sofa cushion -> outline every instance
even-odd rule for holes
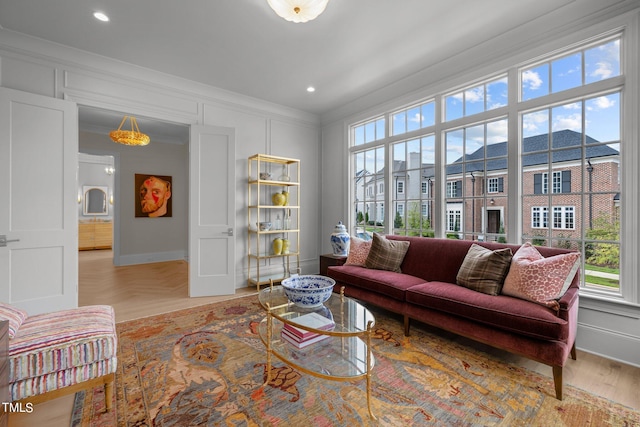
[[[14,338],[18,330],[24,321],[28,316],[27,312],[21,309],[11,305],[3,303],[0,303],[0,321],[5,321],[5,320],[9,322],[8,328],[8,332],[9,338]]]
[[[510,248],[491,250],[480,246],[476,244],[472,244],[467,253],[458,271],[456,279],[457,284],[476,291],[491,295],[498,295],[501,289],[512,259],[512,252]]]
[[[532,301],[552,308],[556,310],[559,308],[557,300],[567,291],[580,265],[580,252],[573,252],[544,258],[536,248],[527,242],[515,253],[510,270],[506,278],[502,293],[508,295]]]
[[[364,266],[370,250],[372,244],[372,240],[366,240],[353,236],[352,236],[350,240],[350,247],[347,259],[345,262],[345,265],[351,265]]]
[[[538,339],[551,340],[567,340],[569,331],[566,321],[556,316],[554,311],[541,305],[524,300],[503,295],[493,296],[478,292],[453,284],[441,282],[430,282],[410,287],[406,293],[406,299],[408,303],[444,312],[461,317],[502,330],[506,330]]]
[[[400,267],[410,245],[409,241],[401,241],[387,240],[384,236],[374,233],[372,245],[366,260],[365,266],[370,269],[386,270],[401,273]]]
[[[413,276],[389,271],[369,269],[357,266],[344,266],[333,266],[328,268],[328,276],[336,280],[338,285],[343,285],[352,286],[364,289],[401,301],[405,301],[405,290],[420,283],[424,283],[423,279]],[[339,290],[339,286],[335,286],[334,290]]]

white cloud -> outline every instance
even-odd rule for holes
[[[468,102],[483,102],[484,98],[484,90],[482,86],[474,88],[465,91],[465,100]]]
[[[523,130],[525,135],[533,135],[538,134],[542,132],[547,134],[548,119],[548,115],[547,111],[541,111],[527,114],[523,117]],[[540,129],[540,125],[542,125],[544,129]]]
[[[602,80],[606,79],[612,76],[613,72],[611,64],[607,62],[599,62],[597,63],[597,67],[591,74],[591,76],[599,79]]]
[[[522,80],[524,84],[528,86],[529,89],[534,90],[539,89],[543,82],[538,73],[532,70],[528,70],[522,73]]]
[[[552,126],[552,131],[569,130],[580,132],[582,131],[582,116],[579,112],[578,114],[566,115],[559,115],[555,116]]]
[[[615,100],[614,100],[606,96],[602,96],[593,100],[593,106],[594,104],[597,109],[607,109],[612,107],[616,105]]]

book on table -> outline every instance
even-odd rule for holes
[[[323,331],[329,331],[335,328],[335,324],[333,320],[315,312],[311,312],[303,315],[291,320],[297,324],[295,325],[287,323],[284,324],[283,329],[290,333],[293,336],[302,339],[312,338],[318,335],[318,333],[310,331],[297,327],[296,325],[300,325]]]
[[[287,342],[300,349],[328,338],[331,337],[328,335],[324,335],[316,333],[312,336],[305,338],[296,337],[287,330],[283,328],[281,334],[283,340]]]

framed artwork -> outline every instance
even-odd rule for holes
[[[172,217],[172,176],[140,174],[135,174],[135,217],[147,217],[151,218],[162,217]]]

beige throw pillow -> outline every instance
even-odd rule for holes
[[[479,292],[491,295],[498,295],[502,287],[513,256],[510,248],[491,250],[483,247],[476,244],[472,244],[459,270],[456,278],[457,284]]]
[[[401,273],[400,267],[408,249],[410,242],[406,241],[390,240],[374,232],[370,251],[365,262],[365,267],[371,269],[386,270]]]

